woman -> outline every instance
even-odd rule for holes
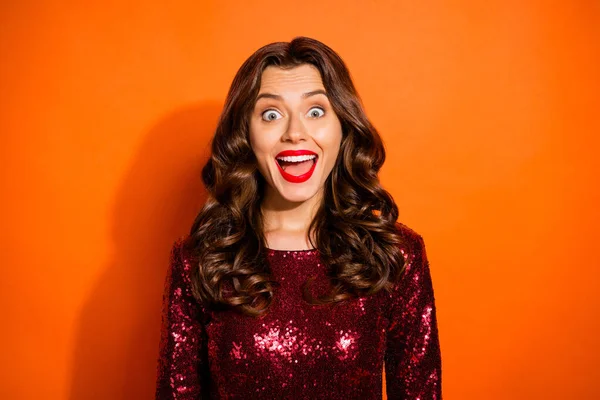
[[[209,195],[188,236],[174,243],[165,290],[156,399],[226,398],[231,399],[382,399],[382,370],[386,376],[386,390],[388,399],[441,399],[441,363],[433,289],[422,237],[397,221],[398,209],[392,197],[381,187],[377,174],[386,157],[380,136],[367,118],[343,60],[331,49],[317,40],[299,36],[289,43],[281,42],[265,45],[246,60],[234,78],[212,142],[212,153],[201,174]]]

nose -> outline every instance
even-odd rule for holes
[[[288,141],[293,143],[297,143],[303,140],[306,140],[307,134],[306,128],[303,123],[302,117],[296,114],[292,114],[289,119],[289,122],[286,130],[282,136],[282,141]]]

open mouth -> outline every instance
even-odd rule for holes
[[[317,154],[307,154],[309,155],[289,156],[284,156],[276,157],[278,168],[283,178],[292,183],[301,183],[309,179],[314,171],[318,158]]]
[[[299,176],[309,172],[312,167],[316,163],[317,157],[316,155],[303,155],[301,156],[295,156],[279,157],[276,159],[282,170],[291,175],[295,176]]]

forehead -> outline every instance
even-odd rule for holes
[[[259,93],[268,92],[273,92],[278,93],[280,92],[300,90],[305,91],[319,89],[324,89],[323,83],[318,69],[312,65],[308,64],[304,64],[287,70],[277,66],[268,66],[263,72],[261,78],[261,85]]]

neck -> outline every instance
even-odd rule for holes
[[[261,210],[263,218],[263,227],[265,236],[270,247],[276,247],[303,248],[309,246],[308,237],[308,229],[317,212],[322,199],[322,191],[320,191],[311,198],[301,202],[293,202],[287,201],[269,187],[265,192],[265,196],[261,205]]]

